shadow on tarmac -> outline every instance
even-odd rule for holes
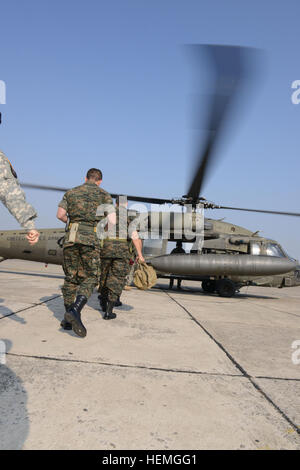
[[[1,298],[0,297],[0,313],[2,316],[1,318],[0,316],[0,320],[3,318],[10,318],[10,319],[20,323],[22,324],[26,324],[27,323],[25,319],[17,315],[19,314],[14,312],[13,311],[4,305],[1,305],[4,301],[5,303],[5,299]]]
[[[157,284],[151,289],[157,289],[171,293],[176,294],[184,295],[197,294],[201,294],[205,296],[214,297],[220,299],[226,299],[225,297],[221,297],[216,293],[209,293],[205,292],[202,288],[194,287],[188,287],[184,286],[179,289],[173,287],[173,289],[169,289],[169,286],[165,284]],[[241,292],[238,292],[232,297],[228,299],[232,300],[234,299],[239,300],[252,298],[257,299],[268,299],[272,300],[280,298],[278,297],[253,294]]]
[[[0,450],[21,450],[26,439],[29,433],[29,420],[26,406],[27,402],[27,393],[20,378],[7,366],[7,356],[3,352],[3,348],[0,358]],[[12,345],[11,341],[6,339],[1,340],[1,345],[5,347],[5,353],[8,353]]]
[[[45,305],[57,320],[59,323],[59,330],[64,333],[66,333],[74,337],[78,338],[78,336],[71,330],[64,330],[60,325],[60,324],[64,317],[65,309],[62,296],[57,297],[57,295],[58,294],[52,294],[49,300],[49,296],[45,296],[41,298],[40,297],[40,301],[44,303],[43,305]],[[51,298],[55,296],[56,296],[56,298]]]

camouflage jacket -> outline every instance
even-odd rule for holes
[[[38,216],[35,210],[26,200],[25,193],[21,188],[16,175],[9,161],[4,154],[0,150],[0,199],[2,202],[19,223],[23,227],[27,230],[31,230],[35,228],[34,220],[32,220]]]
[[[84,245],[95,246],[99,244],[96,233],[96,229],[97,223],[105,216],[97,216],[97,208],[102,205],[107,205],[105,212],[105,215],[114,211],[110,194],[92,182],[87,182],[82,185],[69,190],[65,194],[59,206],[66,210],[69,218],[69,224],[67,233],[64,242],[64,247],[79,243]]]
[[[135,257],[135,250],[131,238],[132,231],[136,228],[131,224],[132,220],[133,219],[128,216],[128,212],[125,208],[121,213],[117,209],[116,216],[116,224],[114,232],[111,237],[109,233],[108,238],[104,239],[103,244],[101,248],[100,253],[101,258],[124,258],[128,259]]]

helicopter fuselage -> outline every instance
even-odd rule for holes
[[[231,280],[237,288],[247,285],[256,285],[268,287],[283,287],[300,285],[300,266],[288,256],[276,241],[264,238],[242,227],[222,221],[204,218],[204,238],[201,248],[201,253],[193,251],[193,255],[181,255],[180,263],[174,264],[174,255],[166,255],[167,242],[178,240],[178,233],[171,230],[167,240],[161,240],[161,249],[150,250],[145,241],[144,252],[150,262],[155,266],[154,258],[158,256],[156,263],[158,275],[170,277],[208,281],[227,279]],[[65,230],[57,228],[51,229],[40,229],[40,239],[36,245],[30,246],[25,238],[26,232],[22,230],[0,231],[0,261],[6,259],[18,259],[41,262],[52,264],[62,264],[63,258],[63,251],[61,242],[65,234]],[[164,267],[162,270],[162,263],[157,262],[164,255]],[[188,239],[190,243],[194,243],[197,237]]]

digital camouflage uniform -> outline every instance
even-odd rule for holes
[[[130,233],[128,237],[128,227],[131,221],[127,215],[127,210],[125,209],[125,215],[124,220],[122,214],[123,225],[123,229],[120,229],[121,223],[120,224],[119,209],[117,212],[116,229],[114,238],[111,237],[104,240],[101,250],[101,273],[99,286],[99,290],[101,297],[111,302],[116,302],[121,294],[128,274],[130,269],[130,259],[132,256],[132,245]]]
[[[70,221],[67,233],[65,237],[63,251],[63,268],[65,275],[65,279],[62,291],[65,305],[71,305],[74,301],[77,295],[83,295],[88,299],[92,293],[98,282],[100,254],[99,249],[99,242],[96,232],[96,226],[103,216],[96,216],[98,206],[104,204],[111,205],[111,209],[107,209],[106,213],[114,210],[112,206],[112,198],[108,193],[94,183],[88,181],[82,185],[74,188],[66,192],[59,206],[66,210]]]
[[[38,216],[35,210],[26,200],[25,193],[21,188],[16,175],[9,161],[4,154],[0,150],[0,199],[2,202],[23,228],[29,231],[35,228],[34,219]]]
[[[134,275],[137,267],[137,263],[133,257],[131,257],[130,262],[130,268],[129,272],[126,277],[125,281],[125,285],[127,286],[131,286],[133,282],[134,278]]]

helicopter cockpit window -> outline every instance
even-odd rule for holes
[[[254,255],[260,255],[261,253],[261,249],[260,244],[256,243],[252,243],[251,246],[251,254]]]
[[[285,255],[279,246],[275,244],[271,244],[271,243],[267,245],[266,252],[268,256],[285,257]]]

